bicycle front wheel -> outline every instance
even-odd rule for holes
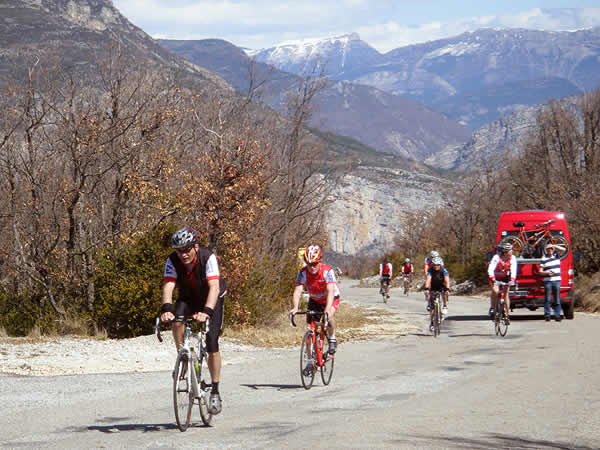
[[[208,356],[202,352],[200,358],[198,361],[198,365],[196,368],[196,374],[198,385],[199,394],[198,401],[199,409],[202,421],[206,426],[210,426],[213,415],[208,411],[210,394],[211,390],[210,373],[208,367]]]
[[[191,415],[194,398],[193,390],[191,384],[188,355],[184,353],[179,353],[176,360],[175,368],[173,374],[173,393],[174,409],[176,421],[179,430],[183,432],[187,430],[191,423]]]
[[[312,339],[313,335],[312,331],[308,330],[304,335],[302,340],[300,358],[300,371],[302,384],[306,390],[310,389],[314,381],[315,371],[315,359],[313,343]]]
[[[322,354],[323,364],[320,369],[321,373],[321,377],[324,385],[328,385],[330,382],[332,377],[334,365],[334,355],[328,353],[330,352],[326,351]],[[326,338],[323,334],[319,334],[318,338],[320,342],[318,344],[319,348],[323,349]]]
[[[440,335],[441,320],[441,309],[439,301],[438,300],[435,304],[434,315],[434,337],[436,337]]]
[[[498,334],[503,337],[506,335],[508,327],[508,323],[506,319],[505,304],[503,301],[500,306],[500,311],[498,315],[499,315],[497,323],[497,334]]]

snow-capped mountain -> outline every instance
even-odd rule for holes
[[[328,74],[334,75],[333,78],[342,79],[341,74],[347,71],[352,71],[363,65],[372,66],[382,63],[385,59],[379,52],[362,40],[356,32],[343,35],[319,39],[311,39],[285,42],[268,49],[247,52],[248,56],[253,57],[258,61],[273,65],[281,70],[297,74],[306,73],[315,67],[319,68],[323,67]]]
[[[414,99],[468,125],[471,129],[475,129],[500,117],[527,106],[546,102],[551,99],[572,95],[600,87],[600,27],[569,32],[554,32],[519,29],[484,29],[450,38],[398,48],[382,55],[355,36],[351,39],[323,40],[310,43],[311,52],[302,51],[302,44],[278,46],[255,53],[257,59],[297,73],[303,68],[317,61],[327,61],[326,71],[330,78],[369,85],[393,94]],[[286,58],[277,58],[282,52],[284,47]]]

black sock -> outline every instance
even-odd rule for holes
[[[212,384],[212,388],[211,393],[216,394],[220,393],[219,392],[218,388],[219,382],[213,382]]]

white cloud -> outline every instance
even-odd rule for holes
[[[484,27],[503,28],[524,28],[554,30],[570,30],[600,26],[600,8],[556,9],[533,8],[510,15],[480,15],[444,21],[432,20],[412,26],[406,25],[412,19],[405,14],[410,9],[420,9],[411,2],[407,2],[405,8],[400,0],[381,0],[377,2],[365,0],[302,0],[141,0],[112,0],[116,7],[130,20],[152,36],[176,39],[194,39],[217,38],[224,39],[239,46],[257,49],[272,46],[284,41],[323,37],[358,32],[363,40],[383,53],[400,46],[445,38]],[[423,8],[433,7],[442,3],[429,4],[423,1]],[[448,6],[449,11],[447,17],[451,17],[452,6]]]

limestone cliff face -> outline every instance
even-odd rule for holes
[[[394,240],[403,228],[402,217],[406,212],[417,209],[439,207],[442,203],[442,195],[449,183],[434,176],[395,169],[364,167],[344,177],[334,193],[336,199],[327,212],[328,247],[330,251],[343,255],[380,254],[392,248]]]

